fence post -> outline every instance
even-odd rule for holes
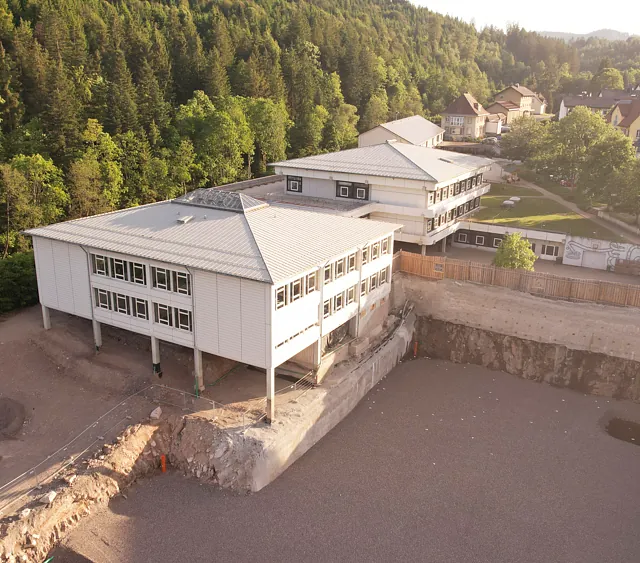
[[[471,260],[469,260],[467,266],[467,276],[466,281],[469,281],[470,277],[471,264]]]
[[[497,267],[496,266],[492,266],[491,282],[490,285],[492,286],[494,285],[496,272]]]

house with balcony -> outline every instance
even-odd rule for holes
[[[415,115],[379,125],[368,131],[361,133],[358,138],[358,146],[361,147],[379,144],[390,140],[394,140],[398,142],[427,147],[435,147],[442,143],[445,130],[419,115]]]
[[[445,136],[446,140],[457,141],[463,141],[467,139],[476,139],[484,137],[485,131],[485,123],[490,114],[470,93],[463,93],[447,107],[441,115],[441,126],[445,131]]]
[[[364,339],[373,328],[381,326],[388,312],[394,232],[402,226],[387,222],[369,221],[289,207],[273,206],[243,194],[211,188],[197,190],[176,199],[27,230],[33,241],[39,295],[45,329],[51,327],[50,308],[91,320],[96,350],[102,346],[101,325],[108,325],[150,337],[153,372],[161,376],[160,342],[168,342],[193,349],[196,387],[204,390],[203,356],[221,357],[258,368],[266,373],[266,414],[269,421],[275,417],[275,370],[290,360],[319,369],[326,349],[336,331]],[[306,189],[305,180],[289,179],[291,189]]]
[[[277,182],[254,188],[253,194],[273,204],[307,208],[402,225],[402,230],[395,235],[395,240],[418,246],[415,250],[426,252],[427,246],[440,243],[445,250],[447,238],[457,230],[459,220],[473,213],[480,206],[480,197],[489,191],[490,186],[484,177],[493,163],[490,159],[392,141],[381,144],[273,163],[283,191],[279,192]]]
[[[528,88],[517,83],[509,86],[497,94],[494,99],[495,102],[508,102],[514,104],[519,108],[522,116],[528,116],[534,114],[534,100],[537,99],[537,94]]]
[[[513,122],[516,119],[523,116],[524,114],[520,107],[514,103],[509,101],[496,101],[486,108],[492,117],[493,115],[504,116],[504,124],[510,126]]]

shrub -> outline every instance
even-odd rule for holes
[[[533,271],[535,262],[537,257],[531,248],[531,245],[528,240],[522,238],[520,233],[513,233],[505,236],[493,260],[493,264],[498,267]]]
[[[33,252],[15,253],[5,259],[0,259],[0,313],[5,313],[20,308],[32,305],[38,302],[38,296],[35,266]]]

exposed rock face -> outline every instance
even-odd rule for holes
[[[585,393],[635,401],[640,401],[640,362],[600,353],[571,349],[562,345],[533,341],[486,330],[439,320],[424,316],[419,318],[416,331],[420,355],[463,363],[470,363],[502,371],[528,379],[570,388]]]

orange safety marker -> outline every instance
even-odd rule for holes
[[[162,454],[160,458],[161,464],[161,470],[164,474],[166,471],[166,455],[164,454]]]
[[[417,357],[418,349],[418,344],[417,340],[415,341],[414,342],[414,352],[413,354],[415,359]]]

